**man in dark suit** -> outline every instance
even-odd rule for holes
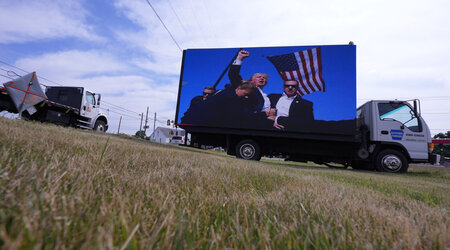
[[[249,108],[248,101],[248,97],[252,92],[256,91],[254,86],[245,81],[235,89],[231,88],[227,88],[217,92],[217,93],[206,100],[193,107],[192,111],[181,119],[183,123],[192,124],[202,126],[227,127],[230,128],[241,128],[252,124],[252,118],[254,115]]]
[[[304,99],[297,95],[297,90],[299,86],[298,82],[294,80],[289,80],[284,82],[283,88],[284,90],[283,94],[270,94],[269,98],[271,102],[271,107],[276,109],[276,115],[271,115],[267,118],[274,121],[273,126],[278,129],[283,130],[287,130],[291,131],[296,130],[300,130],[311,127],[314,120],[313,109],[313,103]]]
[[[267,95],[263,91],[264,86],[267,84],[268,79],[268,75],[263,73],[256,73],[250,78],[249,82],[253,84],[257,88],[248,98],[248,105],[250,105],[250,109],[256,114],[263,113],[258,115],[264,115],[264,112],[266,117],[270,115],[274,115],[275,111],[270,109],[270,101]],[[241,50],[233,63],[230,67],[228,74],[231,84],[231,88],[237,88],[241,83],[243,79],[240,74],[241,64],[244,59],[250,56],[249,51]]]
[[[216,91],[215,87],[211,86],[206,86],[203,91],[203,94],[200,96],[196,96],[192,99],[191,100],[190,105],[186,112],[185,112],[183,117],[181,118],[181,122],[184,123],[185,123],[185,117],[189,117],[197,105],[205,101],[210,97],[214,95]]]

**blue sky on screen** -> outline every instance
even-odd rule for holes
[[[94,92],[102,94],[103,106],[110,119],[110,132],[116,133],[122,115],[121,132],[134,135],[140,126],[140,116],[149,106],[149,114],[147,136],[153,129],[153,116],[157,113],[156,126],[166,126],[167,119],[174,120],[175,114],[183,49],[217,48],[246,48],[314,45],[344,45],[352,41],[357,45],[357,106],[371,99],[402,99],[421,98],[421,111],[430,126],[433,134],[450,130],[450,43],[450,16],[447,12],[450,7],[450,0],[435,0],[427,1],[415,0],[319,1],[283,0],[283,4],[272,0],[227,1],[217,0],[149,0],[179,45],[179,49],[161,23],[146,0],[41,0],[36,1],[2,0],[0,6],[0,83],[8,81],[17,74],[36,71],[40,82],[47,85],[82,86]],[[262,60],[256,56],[244,62],[244,76],[249,76],[250,72],[262,70],[250,60]],[[321,95],[330,94],[329,80],[325,79],[327,86],[327,92],[307,95],[306,99],[317,98]],[[324,109],[316,100],[313,108],[321,115]],[[275,86],[276,74],[271,74],[269,85]],[[218,78],[215,72],[212,81]]]
[[[317,91],[302,97],[313,102],[315,119],[320,120],[339,120],[354,119],[356,115],[356,74],[355,70],[356,56],[355,46],[343,45],[335,46],[321,46],[322,54],[322,70],[326,88],[325,92]],[[183,74],[183,85],[181,91],[179,120],[183,114],[188,108],[192,98],[201,94],[205,86],[214,85],[233,57],[240,48],[230,48],[228,49],[201,49],[187,50],[185,58]],[[276,47],[254,48],[242,48],[250,52],[250,57],[244,59],[241,70],[241,75],[244,79],[248,79],[255,73],[266,73],[270,77],[268,83],[264,88],[264,92],[268,94],[275,93],[282,93],[282,89],[283,81],[273,65],[266,57],[271,56],[296,52],[316,47],[316,46]],[[227,74],[224,75],[216,89],[222,89],[229,81]]]

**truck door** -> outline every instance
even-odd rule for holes
[[[99,109],[96,104],[95,95],[92,93],[88,91],[85,92],[85,97],[83,100],[83,104],[81,108],[81,115],[87,118],[94,119],[98,114],[99,113]]]
[[[374,117],[377,124],[377,130],[375,133],[378,141],[401,143],[408,151],[412,159],[428,159],[428,152],[427,135],[426,135],[420,120],[416,115],[414,111],[407,102],[381,102],[377,104],[378,113],[378,117]]]

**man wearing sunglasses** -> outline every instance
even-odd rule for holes
[[[191,100],[190,105],[186,112],[185,112],[183,117],[180,119],[184,120],[184,117],[189,117],[197,105],[205,101],[216,93],[216,91],[215,87],[211,86],[206,86],[203,91],[203,94],[200,96],[196,96]]]
[[[305,100],[296,93],[299,87],[299,83],[294,80],[289,80],[284,82],[283,87],[283,94],[270,94],[269,98],[271,102],[271,107],[276,109],[276,115],[271,115],[267,118],[274,121],[273,126],[274,127],[280,130],[297,130],[302,127],[309,126],[314,119],[313,110],[313,106],[312,102]]]

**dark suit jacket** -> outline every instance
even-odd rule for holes
[[[182,118],[181,116],[181,123],[189,123],[186,121],[189,121],[189,117],[191,117],[193,112],[195,112],[195,108],[196,106],[204,101],[203,98],[203,96],[196,96],[191,100],[190,105],[186,112],[184,114]]]
[[[289,110],[289,117],[278,117],[278,124],[284,125],[286,130],[303,130],[311,127],[314,120],[313,107],[313,103],[302,98],[298,96],[292,101]],[[271,102],[271,107],[275,108],[278,101],[283,94],[270,94],[268,96]]]
[[[204,126],[240,128],[245,127],[252,127],[256,115],[249,109],[248,100],[247,98],[242,98],[236,95],[234,88],[226,88],[218,92],[204,101],[199,103],[193,107],[189,113],[187,112],[181,119],[183,123]]]
[[[262,112],[261,111],[264,105],[264,99],[260,92],[256,89],[253,93],[248,96],[250,108],[253,110],[254,113]],[[229,78],[232,88],[235,89],[240,85],[243,79],[240,74],[241,65],[231,65],[230,69],[228,73]]]

